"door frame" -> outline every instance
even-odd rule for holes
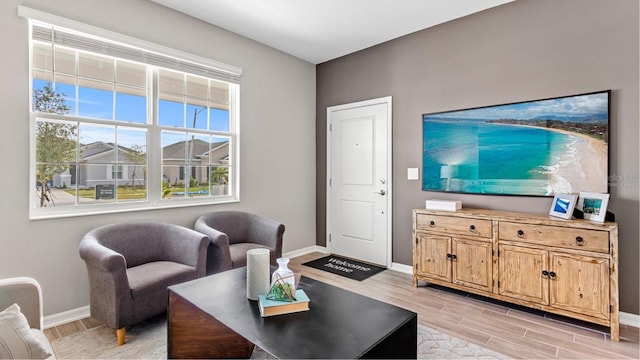
[[[392,209],[393,177],[392,166],[393,162],[392,153],[392,96],[387,96],[378,98],[339,105],[327,107],[326,130],[326,156],[327,160],[326,171],[326,207],[325,218],[326,222],[325,235],[325,242],[327,250],[331,252],[331,217],[332,206],[331,202],[332,188],[331,186],[332,152],[331,116],[332,112],[380,104],[387,104],[387,167],[386,171],[387,191],[386,197],[387,205],[387,232],[386,237],[387,241],[386,252],[386,265],[389,269],[392,264],[392,233],[393,213]]]

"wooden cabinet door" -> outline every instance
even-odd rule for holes
[[[462,239],[453,237],[452,242],[452,281],[457,284],[490,292],[492,289],[492,244],[491,242]]]
[[[549,294],[548,296],[549,288],[548,277],[543,275],[542,272],[548,270],[548,251],[544,250],[503,244],[500,244],[498,257],[499,271],[499,279],[498,286],[499,294],[544,305],[548,304]]]
[[[608,259],[554,252],[550,252],[550,269],[553,273],[550,277],[550,306],[603,319],[610,319],[609,298],[609,263]]]
[[[450,252],[451,244],[451,237],[437,236],[418,232],[416,236],[416,242],[414,251],[415,267],[414,271],[419,275],[445,281],[451,282],[451,263],[447,257]]]

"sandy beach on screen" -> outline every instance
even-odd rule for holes
[[[548,129],[548,130],[560,132],[573,136],[577,139],[572,149],[564,154],[559,160],[558,167],[552,173],[552,181],[550,185],[554,193],[576,193],[580,191],[607,192],[608,174],[607,163],[608,155],[608,151],[606,142],[594,138],[590,136],[569,131],[557,129]]]
[[[548,171],[550,178],[550,182],[547,188],[547,194],[561,194],[578,193],[582,191],[599,192],[604,193],[608,192],[608,147],[606,142],[587,135],[566,130],[551,128],[544,128],[536,126],[526,125],[501,124],[497,123],[494,125],[516,126],[520,126],[553,131],[569,135],[577,139],[571,148],[562,152],[561,157]]]

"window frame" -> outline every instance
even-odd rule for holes
[[[53,15],[23,6],[19,6],[19,15],[28,18],[29,40],[29,124],[30,135],[29,148],[30,153],[29,184],[36,184],[36,124],[38,120],[61,120],[74,122],[78,125],[82,123],[95,124],[103,123],[112,126],[120,126],[146,129],[147,145],[146,159],[147,163],[146,186],[147,195],[146,200],[119,202],[104,204],[85,204],[76,202],[76,205],[39,207],[39,198],[35,191],[30,191],[29,200],[29,219],[39,219],[69,217],[113,213],[220,204],[240,201],[240,135],[239,128],[240,84],[239,79],[243,69],[205,58],[78,22]],[[237,78],[238,82],[230,82],[211,76],[209,79],[227,83],[229,92],[229,132],[165,126],[158,124],[158,103],[160,99],[158,92],[158,66],[146,64],[148,79],[152,93],[148,92],[146,96],[148,112],[147,121],[143,124],[95,119],[88,121],[84,118],[73,115],[62,115],[33,112],[33,53],[34,43],[32,32],[35,24],[43,24],[81,33],[85,35],[142,49],[186,62],[204,66],[223,73],[229,73]],[[221,136],[229,139],[229,156],[232,165],[228,167],[229,181],[229,194],[220,196],[209,194],[205,197],[190,197],[166,199],[162,198],[163,163],[162,158],[162,143],[161,134],[166,130],[192,135],[204,134],[213,138]],[[119,163],[109,167],[109,176],[115,175],[114,166],[120,166],[122,176],[130,169],[128,164]],[[186,71],[168,68],[189,75],[203,76]],[[207,179],[211,179],[211,174],[207,174]],[[206,164],[208,170],[212,164]],[[72,165],[79,165],[77,161]]]

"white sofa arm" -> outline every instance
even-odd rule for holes
[[[34,279],[26,277],[13,277],[15,278],[0,279],[0,312],[16,302],[32,328],[43,330],[42,292],[39,283]]]
[[[8,336],[13,340],[19,340],[17,349],[11,347],[17,345],[11,341],[0,344],[10,348],[12,352],[16,351],[20,354],[30,354],[33,356],[45,356],[49,355],[46,359],[55,359],[55,354],[51,344],[43,332],[42,290],[39,284],[35,279],[27,277],[13,277],[15,278],[0,279],[0,312],[14,304],[18,305],[22,314],[27,321],[31,334],[27,336],[18,329],[14,328],[13,336]],[[21,334],[16,339],[15,334]],[[10,331],[8,335],[12,334]]]

